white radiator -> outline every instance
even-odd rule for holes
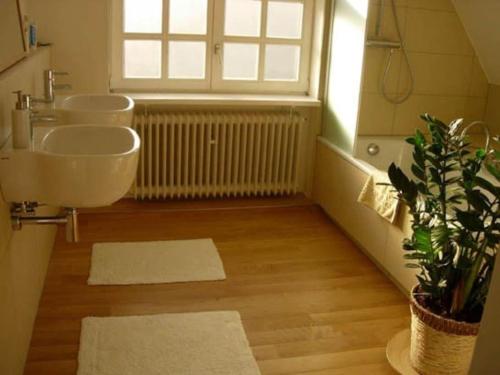
[[[293,194],[297,191],[299,180],[299,165],[304,119],[299,113],[275,111],[245,112],[220,111],[216,112],[203,111],[165,112],[136,114],[133,126],[142,140],[138,172],[133,191],[136,199],[158,199],[188,197],[208,197]]]

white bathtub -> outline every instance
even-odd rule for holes
[[[374,211],[358,203],[357,198],[364,184],[370,175],[377,169],[386,171],[391,162],[395,162],[406,171],[410,165],[411,147],[405,143],[402,137],[361,137],[358,142],[355,157],[340,149],[324,138],[319,137],[317,145],[317,150],[313,196],[325,211],[378,266],[396,282],[404,291],[409,291],[416,282],[414,270],[406,268],[401,243],[410,233],[410,217],[403,207],[396,224],[391,224],[384,220]],[[370,155],[367,151],[368,145],[373,143],[379,147],[379,152],[375,155]]]
[[[322,207],[365,252],[404,290],[409,291],[416,281],[414,270],[406,268],[401,246],[402,240],[411,233],[411,217],[402,206],[396,224],[390,224],[373,211],[357,202],[358,195],[369,176],[377,170],[386,171],[393,161],[405,171],[411,177],[412,146],[406,143],[403,137],[359,137],[355,150],[355,157],[340,149],[325,138],[319,137],[317,145],[313,197]],[[372,156],[368,151],[369,145],[378,145],[379,152]],[[486,173],[481,173],[482,177],[493,180],[493,177]]]
[[[355,157],[378,169],[387,171],[392,162],[401,167],[406,172],[410,171],[412,154],[412,146],[406,143],[403,137],[392,136],[386,137],[379,137],[363,136],[358,138],[354,153]],[[375,154],[370,154],[369,150],[370,146],[376,146],[379,151]]]
[[[373,166],[380,170],[387,171],[392,162],[399,166],[409,177],[414,177],[411,171],[413,146],[405,142],[406,137],[390,136],[385,137],[362,136],[358,137],[354,152],[355,158],[368,164],[366,170],[368,173]],[[483,169],[478,175],[496,184],[495,178]],[[379,151],[375,154],[370,154],[369,150],[374,144]],[[482,148],[484,142],[479,142]]]

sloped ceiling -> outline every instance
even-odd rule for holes
[[[500,85],[500,0],[452,0],[473,45],[490,84]]]

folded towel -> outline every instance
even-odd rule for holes
[[[358,202],[374,210],[382,217],[391,223],[394,223],[396,219],[399,206],[399,202],[387,174],[381,171],[377,171],[370,176],[366,182],[358,198]]]

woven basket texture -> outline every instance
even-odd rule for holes
[[[467,375],[469,369],[479,328],[479,324],[466,323],[443,318],[429,311],[420,305],[414,297],[416,286],[412,291],[410,304],[411,312],[411,336],[410,359],[413,368],[422,375]]]

